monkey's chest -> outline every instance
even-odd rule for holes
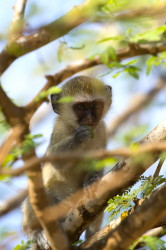
[[[69,165],[67,165],[67,163],[63,170],[55,168],[56,167],[50,166],[49,165],[50,174],[48,174],[48,172],[45,167],[44,167],[43,171],[47,171],[47,178],[43,173],[44,179],[44,183],[46,187],[46,189],[55,195],[55,196],[58,200],[62,200],[68,196],[69,196],[74,193],[79,189],[83,187],[83,184],[87,173],[78,167]]]

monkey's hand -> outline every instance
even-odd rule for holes
[[[90,138],[91,138],[91,131],[89,127],[90,126],[81,126],[75,129],[74,138],[76,142],[81,143]]]

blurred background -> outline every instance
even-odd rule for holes
[[[148,17],[143,19],[117,20],[111,23],[103,19],[102,23],[97,20],[93,20],[89,23],[85,23],[76,28],[63,37],[17,59],[5,72],[1,77],[1,84],[8,95],[18,106],[24,106],[33,99],[46,82],[46,75],[54,74],[65,67],[66,65],[79,62],[83,59],[103,51],[107,48],[109,42],[101,43],[97,42],[109,35],[112,36],[123,35],[131,31],[133,35],[138,32],[153,29],[161,25],[164,20],[161,18],[156,19]],[[130,106],[132,96],[146,92],[152,88],[156,83],[160,75],[165,73],[165,69],[161,67],[154,67],[151,73],[147,76],[144,61],[148,59],[148,55],[137,59],[139,60],[134,64],[140,68],[139,79],[135,79],[123,71],[116,77],[117,69],[108,70],[107,66],[99,66],[78,73],[100,78],[113,87],[113,103],[110,111],[106,118],[106,123],[110,125],[112,120],[119,115]],[[166,90],[163,89],[146,108],[132,116],[127,122],[120,127],[115,135],[110,139],[108,147],[110,149],[127,145],[132,142],[137,141],[145,135],[152,129],[159,124],[166,114]],[[27,30],[35,29],[56,19],[68,12],[74,5],[78,5],[84,1],[73,0],[71,1],[66,0],[62,1],[29,0],[26,7],[25,16]],[[42,134],[43,136],[36,140],[39,144],[37,151],[38,156],[43,156],[46,150],[56,117],[51,108],[50,103],[43,103],[32,118],[31,123],[31,134]],[[20,207],[0,218],[0,249],[12,249],[22,240],[27,239],[22,232],[21,225],[22,216]],[[0,2],[0,49],[3,50],[7,39],[9,28],[13,15],[13,7],[17,1],[11,0],[6,0]],[[27,176],[11,178],[3,179],[0,183],[0,204],[27,187]],[[0,143],[2,143],[10,131],[3,123],[0,123]],[[149,169],[147,174],[153,174],[156,165]],[[23,161],[18,161],[14,167],[18,167],[23,165]],[[160,174],[166,175],[166,171],[163,166]],[[117,47],[116,41],[111,41],[112,46]],[[124,64],[134,59],[122,61]],[[139,5],[146,1],[140,1]],[[107,221],[107,216],[104,223]]]

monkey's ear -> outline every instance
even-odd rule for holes
[[[112,94],[112,87],[110,85],[106,85],[111,94]]]
[[[59,114],[59,105],[58,101],[61,97],[61,94],[57,93],[59,94],[52,94],[50,95],[51,99],[51,102],[53,110],[55,113]]]
[[[112,94],[112,87],[110,85],[106,85],[107,87],[110,91]]]

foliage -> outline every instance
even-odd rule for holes
[[[10,153],[11,154],[8,154],[4,161],[2,165],[4,167],[11,167],[11,166],[15,160],[19,159],[23,154],[27,154],[34,148],[40,144],[38,143],[37,142],[36,144],[35,139],[42,137],[42,135],[41,134],[35,135],[29,134],[27,135],[26,135],[24,140],[22,144],[23,145],[17,146],[15,146]]]
[[[49,95],[53,94],[57,94],[61,92],[61,89],[58,87],[57,86],[52,86],[54,87],[50,87],[48,90],[42,91],[40,93],[35,99],[36,103],[37,102],[43,99],[43,98],[47,98]]]
[[[157,56],[152,56],[148,59],[146,63],[147,67],[146,70],[146,74],[149,75],[152,70],[154,66],[158,66],[162,64],[165,68],[166,66],[166,52],[164,52],[162,53]]]
[[[121,195],[117,195],[113,198],[108,201],[108,207],[105,209],[110,213],[110,217],[111,221],[113,219],[121,213],[121,211],[125,212],[130,210],[134,204],[134,201],[136,201],[141,198],[145,198],[149,197],[152,192],[153,191],[161,184],[166,182],[166,178],[162,177],[164,176],[159,176],[155,178],[151,177],[153,176],[147,177],[141,176],[140,179],[140,183],[139,183],[135,185],[139,187],[137,187],[134,189],[129,189],[126,191]],[[124,216],[123,212],[121,216],[124,217]],[[128,215],[128,214],[129,213],[125,214]]]
[[[29,240],[29,241],[26,242],[22,240],[20,243],[21,244],[17,244],[19,245],[15,246],[13,250],[26,250],[31,247],[31,246],[33,242]]]
[[[120,75],[120,74],[124,72],[129,74],[131,76],[136,79],[139,79],[139,74],[137,73],[141,70],[138,67],[131,65],[137,62],[137,59],[133,60],[123,64],[117,61],[115,50],[111,47],[108,47],[101,55],[101,59],[104,64],[108,66],[107,67],[111,69],[112,70],[107,71],[107,73],[105,75],[110,73],[114,71],[116,69],[121,69],[115,74],[111,76],[114,78],[115,78]],[[110,63],[111,59],[113,61]]]
[[[117,163],[117,159],[113,157],[109,157],[102,159],[98,160],[92,159],[94,160],[87,158],[89,159],[86,159],[79,163],[77,167],[81,170],[81,169],[91,171],[99,171],[104,168],[106,167],[110,167],[116,164]]]
[[[145,246],[150,250],[164,250],[166,249],[165,244],[166,243],[162,240],[156,237],[150,236],[143,236],[141,237],[137,240],[130,246],[129,250],[134,250],[137,245]]]
[[[115,139],[119,142],[123,143],[123,145],[128,146],[134,147],[133,146],[133,141],[135,141],[140,140],[138,139],[142,137],[142,134],[143,136],[146,132],[148,127],[148,125],[142,125],[135,127],[131,127],[125,131],[121,133],[120,137],[118,137]]]

